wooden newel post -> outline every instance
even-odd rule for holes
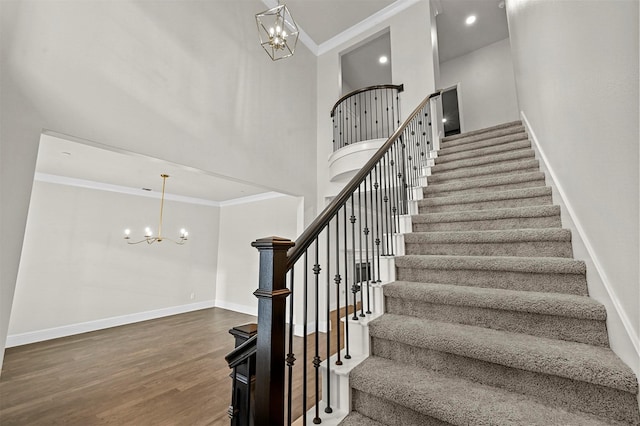
[[[258,249],[260,254],[259,287],[254,293],[258,300],[258,329],[256,363],[255,404],[255,426],[275,426],[284,424],[285,342],[285,328],[286,298],[290,292],[286,287],[286,277],[287,251],[295,244],[290,240],[277,237],[267,237],[253,241],[252,246]]]

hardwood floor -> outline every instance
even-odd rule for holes
[[[0,422],[3,426],[16,425],[103,425],[229,425],[227,413],[231,392],[230,371],[223,357],[234,347],[234,339],[227,331],[234,326],[255,321],[255,317],[214,308],[8,349],[6,353],[0,384]]]
[[[227,410],[230,402],[231,388],[230,370],[223,357],[234,348],[234,339],[227,331],[234,326],[256,321],[255,317],[217,308],[208,309],[19,347],[7,349],[0,384],[0,422],[1,426],[18,425],[184,425],[229,425]],[[302,363],[297,360],[293,381],[293,419],[302,414]],[[308,409],[315,403],[313,366],[308,365]],[[321,360],[326,359],[326,334],[319,335]],[[294,338],[296,359],[302,360],[302,338]],[[335,353],[335,330],[331,335],[331,353]],[[315,348],[309,346],[309,360],[313,359]],[[308,345],[313,345],[315,335],[309,335]]]

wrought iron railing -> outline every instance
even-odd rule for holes
[[[302,413],[302,424],[306,425],[306,412],[314,406],[313,423],[322,423],[323,412],[332,413],[331,378],[334,368],[352,357],[349,345],[349,325],[362,320],[381,307],[372,307],[372,289],[377,287],[385,277],[381,267],[394,252],[393,237],[400,229],[402,215],[409,213],[409,201],[414,198],[414,189],[421,186],[420,178],[433,146],[430,103],[441,92],[436,92],[423,101],[295,242],[275,237],[260,239],[251,244],[260,252],[259,288],[254,294],[259,298],[255,394],[255,425],[289,425]],[[302,392],[300,406],[293,406],[293,396]],[[343,336],[340,324],[342,313],[347,313]],[[321,404],[321,364],[325,381]],[[329,329],[332,317],[337,321],[333,331]],[[293,337],[300,330],[303,337]]]
[[[399,94],[404,90],[403,85],[377,85],[356,90],[344,96],[337,101],[331,111],[333,127],[333,151],[337,150],[351,144],[372,139],[385,139],[392,135],[393,131],[400,125],[400,105]]]

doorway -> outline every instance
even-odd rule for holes
[[[458,90],[457,85],[443,91],[441,96],[442,100],[443,116],[443,121],[445,137],[455,135],[461,133],[461,125],[459,105]]]

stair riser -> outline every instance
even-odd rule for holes
[[[419,202],[419,213],[423,214],[445,212],[466,211],[473,210],[482,210],[529,206],[552,205],[552,198],[549,194],[544,196],[525,198],[520,198],[503,200],[487,201],[471,203],[437,205],[428,205],[428,203]]]
[[[486,147],[479,146],[478,148],[464,151],[452,152],[447,152],[443,150],[438,151],[438,156],[434,161],[436,165],[443,165],[453,161],[494,155],[505,152],[522,149],[527,149],[531,147],[530,140],[524,139],[497,145]]]
[[[482,141],[487,141],[521,137],[526,134],[524,127],[520,126],[506,129],[470,135],[454,139],[444,138],[441,142],[441,148],[448,148],[460,146]]]
[[[466,159],[453,161],[442,164],[437,164],[430,169],[432,174],[455,170],[460,170],[471,167],[476,167],[490,165],[503,164],[510,161],[534,158],[534,152],[530,149],[522,149],[500,154],[494,154]]]
[[[449,146],[442,147],[438,152],[438,158],[445,158],[453,155],[469,153],[468,155],[474,156],[477,151],[488,149],[497,149],[501,148],[505,150],[510,150],[512,144],[517,143],[528,142],[527,134],[519,134],[495,139],[491,139],[465,144],[448,147]]]
[[[372,336],[372,354],[400,362],[432,369],[444,374],[453,375],[484,384],[535,397],[551,405],[571,410],[578,410],[592,414],[630,423],[638,422],[637,413],[633,408],[637,403],[633,394],[615,389],[541,373],[532,372],[458,355],[377,338]]]
[[[464,189],[447,191],[435,191],[430,187],[426,187],[424,191],[424,198],[434,198],[448,196],[454,196],[478,193],[489,192],[536,187],[540,187],[545,186],[545,179],[535,180],[501,185],[476,187]]]
[[[412,228],[414,232],[430,232],[453,231],[484,230],[501,230],[527,228],[557,228],[561,227],[561,221],[560,216],[550,216],[546,217],[516,218],[471,221],[451,222],[413,223]]]
[[[429,184],[453,181],[461,182],[465,179],[475,179],[502,176],[523,173],[530,173],[539,172],[539,165],[537,160],[514,160],[499,164],[495,164],[484,166],[476,166],[452,171],[442,172],[428,177]]]
[[[557,257],[570,258],[573,256],[571,242],[569,241],[560,242],[556,241],[525,241],[523,242],[483,243],[405,243],[405,254],[438,255],[475,256],[505,256],[528,257]]]
[[[526,291],[549,292],[583,295],[587,295],[586,281],[585,276],[580,274],[538,273],[503,271],[471,270],[441,269],[427,269],[396,267],[396,280],[401,281],[424,282],[469,286],[474,287],[495,288]]]
[[[502,123],[498,125],[492,126],[486,128],[470,131],[463,133],[444,137],[443,140],[446,141],[450,141],[467,138],[471,136],[474,136],[482,134],[486,134],[492,132],[505,132],[516,131],[519,127],[520,131],[524,131],[524,126],[520,120],[516,120],[512,122]]]
[[[385,297],[385,312],[392,314],[406,315],[431,320],[479,326],[493,329],[526,334],[553,339],[558,339],[602,346],[608,346],[608,340],[605,322],[601,321],[566,317],[470,306],[447,305],[417,300],[404,299],[393,297]]]
[[[374,396],[356,389],[352,389],[352,409],[361,413],[366,413],[366,416],[370,418],[386,425],[421,426],[449,426],[450,424],[414,411],[385,399]]]

